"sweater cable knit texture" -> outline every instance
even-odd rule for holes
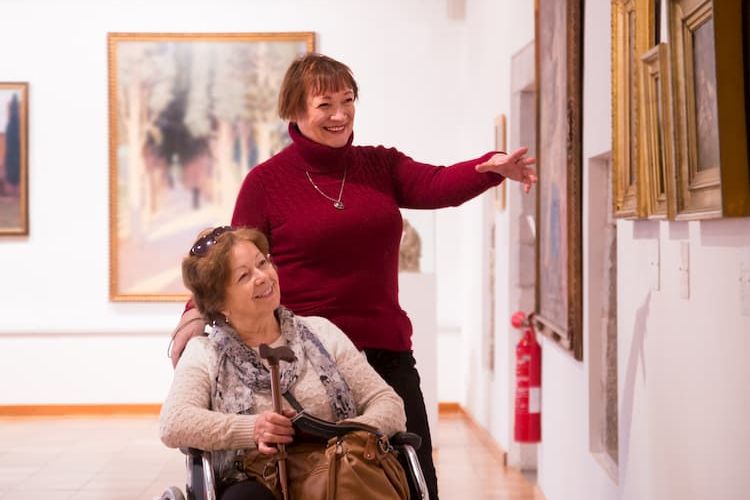
[[[196,337],[189,342],[176,368],[172,385],[161,412],[160,421],[161,440],[168,446],[175,448],[191,447],[209,451],[224,450],[256,450],[253,434],[256,415],[226,414],[211,410],[211,395],[215,389],[218,352],[208,337]],[[343,332],[326,319],[318,317],[299,317],[318,337],[335,362],[340,373],[352,391],[359,416],[346,420],[371,425],[389,435],[406,430],[406,419],[402,400],[381,378]],[[291,391],[304,408],[313,415],[331,421],[336,420],[316,370],[308,363],[301,368],[299,377]],[[255,393],[255,410],[258,414],[273,409],[270,393]],[[227,470],[216,470],[217,477],[225,477]],[[272,347],[280,345],[285,341],[281,337]],[[284,408],[291,408],[287,402],[283,401]]]
[[[281,303],[297,314],[327,317],[346,333],[359,349],[371,348],[404,351],[411,350],[412,325],[398,302],[398,263],[402,224],[399,208],[431,209],[459,205],[501,182],[503,177],[494,173],[476,173],[475,166],[489,159],[493,153],[447,167],[435,166],[417,162],[395,149],[352,145],[353,136],[343,148],[333,148],[313,142],[302,135],[293,123],[288,130],[294,143],[248,173],[238,196],[232,222],[236,226],[257,227],[269,237],[273,257],[282,287]],[[307,171],[322,191],[333,197],[337,197],[345,168],[347,175],[342,200],[346,208],[338,211],[328,199],[317,192],[305,176]]]

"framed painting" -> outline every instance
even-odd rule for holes
[[[638,218],[646,215],[646,197],[639,178],[646,175],[644,171],[646,155],[642,107],[640,68],[642,54],[652,47],[655,39],[656,11],[653,0],[613,0],[611,4],[612,30],[612,106],[613,146],[613,209],[616,217],[625,218]]]
[[[669,74],[669,53],[667,44],[661,43],[642,55],[641,82],[641,106],[644,118],[644,130],[643,139],[645,162],[640,187],[643,191],[648,218],[674,218],[675,210],[673,153],[672,106],[672,97]]]
[[[507,120],[505,114],[501,114],[495,118],[494,139],[494,145],[495,151],[500,151],[507,152]],[[507,203],[507,182],[504,181],[498,186],[493,189],[493,204],[497,211],[504,211]]]
[[[286,69],[296,57],[314,49],[314,32],[295,33],[213,34],[172,34],[112,33],[108,34],[110,166],[110,299],[114,301],[181,301],[188,297],[181,280],[180,261],[201,229],[229,223],[236,195],[247,172],[283,148],[289,141],[285,123],[276,116],[277,92]]]
[[[28,201],[28,84],[23,82],[0,82],[0,235],[29,235]]]
[[[490,231],[488,261],[488,287],[489,307],[488,328],[483,343],[484,348],[483,353],[484,363],[490,373],[494,373],[495,365],[495,339],[496,317],[497,298],[496,287],[496,232],[496,223],[493,216],[490,227]]]
[[[537,191],[536,288],[535,318],[538,330],[553,340],[579,360],[583,359],[582,326],[582,238],[581,234],[582,202],[582,28],[583,0],[536,0],[537,145],[538,185]]]
[[[750,131],[750,3],[745,2],[742,4],[743,18],[742,32],[743,36],[744,48],[743,53],[745,93],[745,103],[746,131]],[[750,157],[750,141],[748,141],[749,154]]]
[[[745,70],[738,70],[738,64],[743,65],[743,20],[747,15],[747,3],[740,0],[669,0],[670,37],[672,48],[671,66],[675,96],[674,122],[675,126],[676,219],[686,220],[750,215],[750,171],[748,167],[748,152],[745,85]]]

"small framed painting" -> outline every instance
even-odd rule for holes
[[[27,235],[29,231],[28,202],[28,84],[23,82],[10,83],[0,82],[0,235]]]

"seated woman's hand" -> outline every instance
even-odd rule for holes
[[[293,440],[294,430],[290,418],[295,415],[294,410],[284,410],[283,415],[270,411],[263,412],[257,416],[254,429],[254,438],[259,452],[268,455],[272,455],[278,452],[275,444],[290,444]]]

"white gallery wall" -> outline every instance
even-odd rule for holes
[[[0,385],[0,404],[148,403],[162,401],[172,374],[166,358],[167,339],[183,306],[177,303],[113,303],[108,300],[109,194],[107,79],[107,32],[259,32],[316,31],[317,49],[351,65],[360,86],[355,143],[393,145],[423,162],[448,163],[480,155],[492,148],[492,117],[497,104],[481,102],[475,84],[496,89],[500,78],[470,61],[467,42],[470,35],[465,20],[448,17],[448,4],[441,0],[387,0],[375,3],[363,0],[275,1],[83,1],[59,2],[39,0],[4,2],[0,22],[0,81],[26,81],[30,83],[30,236],[0,239]],[[436,270],[435,213],[409,211],[406,215],[423,235],[423,269]],[[438,284],[438,296],[443,308],[458,307],[457,289]],[[452,261],[452,284],[464,271]]]

